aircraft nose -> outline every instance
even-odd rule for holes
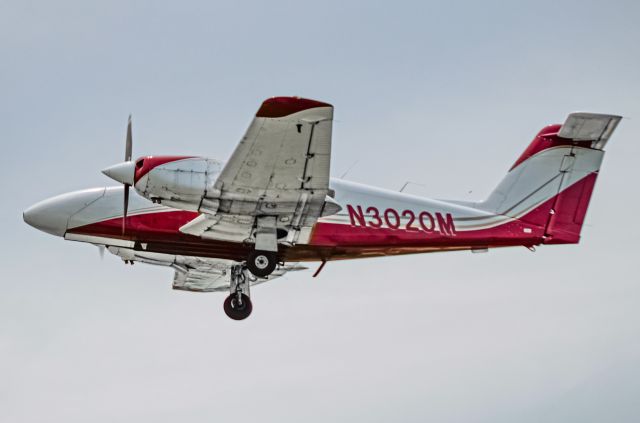
[[[64,236],[66,231],[69,218],[92,202],[103,195],[104,189],[88,190],[65,194],[42,201],[26,209],[23,213],[23,218],[26,223],[35,228],[47,233],[57,236]]]
[[[23,218],[26,223],[35,228],[47,233],[57,236],[63,236],[66,230],[69,214],[61,213],[59,209],[52,208],[45,200],[30,207],[23,212]]]

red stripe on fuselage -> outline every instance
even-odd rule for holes
[[[197,217],[200,213],[188,211],[176,210],[175,211],[153,212],[127,216],[126,221],[126,232],[122,235],[122,216],[70,229],[66,232],[78,234],[128,240],[137,242],[146,245],[145,251],[178,255],[185,255],[240,260],[245,258],[249,251],[249,247],[241,243],[205,240],[197,236],[185,234],[179,231],[180,227]]]
[[[369,226],[365,226],[319,222],[315,226],[311,244],[321,246],[333,246],[366,247],[370,246],[409,247],[423,246],[428,247],[447,247],[499,245],[534,245],[539,243],[543,234],[543,228],[530,224],[517,221],[511,221],[492,228],[472,230],[458,230],[455,235],[437,231],[430,232],[407,230],[403,227],[396,229],[385,227],[377,228]]]
[[[456,236],[448,236],[437,233],[427,234],[399,229],[359,227],[352,227],[348,225],[319,222],[315,225],[310,245],[281,246],[281,253],[286,261],[298,261],[351,258],[462,249],[480,246],[532,245],[540,243],[541,229],[528,234],[523,233],[523,225],[518,222],[510,222],[495,228],[473,231],[459,231]],[[126,231],[122,236],[122,218],[115,218],[71,229],[67,232],[80,234],[136,241],[147,245],[146,250],[152,252],[222,258],[234,260],[243,260],[251,248],[250,244],[211,240],[181,233],[179,228],[196,217],[199,213],[186,211],[168,211],[127,216]]]

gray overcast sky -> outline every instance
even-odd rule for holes
[[[640,328],[638,160],[640,156],[640,3],[634,1],[428,2],[307,2],[6,1],[0,1],[0,138],[3,155],[0,177],[3,190],[0,301],[0,422],[137,422],[286,421],[591,422],[640,420]],[[308,270],[254,289],[254,314],[245,322],[232,322],[221,312],[224,295],[172,292],[170,269],[126,265],[111,255],[101,261],[95,248],[42,234],[22,222],[22,210],[36,201],[65,191],[111,184],[99,170],[122,159],[127,114],[134,114],[134,155],[178,153],[227,159],[263,99],[275,95],[301,95],[335,104],[333,175],[339,175],[358,159],[349,179],[397,189],[408,179],[426,185],[410,187],[412,192],[437,197],[481,200],[494,186],[540,128],[578,110],[623,114],[625,118],[610,142],[580,245],[491,251],[487,254],[454,253],[330,263],[316,280]]]

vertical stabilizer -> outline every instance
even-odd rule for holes
[[[603,149],[620,120],[620,116],[589,113],[572,113],[562,125],[551,125],[542,129],[512,167],[509,172],[485,201],[479,204],[480,208],[511,217],[545,228],[545,243],[577,243],[587,209],[604,154]]]

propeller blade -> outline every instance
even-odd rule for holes
[[[129,191],[130,185],[128,184],[124,184],[124,203],[123,207],[124,211],[122,223],[122,232],[123,236],[125,234],[126,226],[126,221],[128,209],[129,197]]]
[[[132,117],[133,116],[129,115],[127,127],[126,141],[125,146],[125,162],[130,162],[132,157]],[[128,210],[129,198],[129,194],[130,184],[125,183],[124,186],[123,221],[122,219],[122,233],[124,236],[126,229],[126,221]]]
[[[99,255],[101,260],[104,260],[104,256],[106,247],[103,245],[97,245],[99,251]]]
[[[132,118],[130,114],[129,116],[127,128],[126,142],[125,149],[125,161],[127,162],[131,160],[132,156]]]

